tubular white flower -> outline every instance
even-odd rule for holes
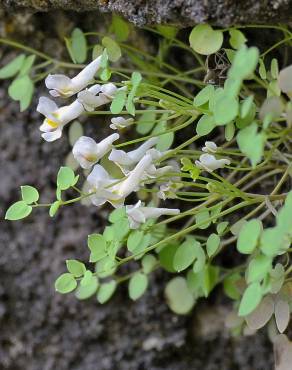
[[[94,205],[101,205],[108,201],[115,208],[119,207],[123,205],[126,197],[131,193],[138,190],[143,174],[151,164],[152,159],[150,155],[146,155],[128,175],[126,179],[122,180],[111,178],[107,172],[103,167],[99,165],[95,165],[87,180],[90,185],[89,190],[95,192],[90,198]]]
[[[211,141],[207,141],[206,140],[205,145],[202,149],[202,151],[209,153],[216,153],[216,152],[218,148],[216,144],[217,143],[215,143]]]
[[[153,207],[145,207],[143,203],[139,200],[135,205],[131,206],[126,206],[126,212],[128,217],[129,223],[131,229],[138,229],[141,224],[146,222],[148,219],[157,218],[163,215],[176,215],[180,213],[180,210],[178,209],[159,208]]]
[[[50,94],[55,97],[69,97],[77,93],[83,89],[91,83],[95,75],[100,67],[101,63],[102,56],[100,56],[94,60],[89,64],[77,75],[71,79],[64,75],[59,74],[53,75],[48,75],[45,81],[46,87],[50,90]]]
[[[133,120],[135,119],[131,118],[126,119],[122,117],[115,117],[111,119],[111,121],[110,128],[114,130],[122,129],[127,127],[131,125],[135,121]]]
[[[46,141],[50,142],[55,140],[61,137],[63,128],[66,124],[75,119],[79,117],[84,111],[84,106],[77,101],[79,100],[75,100],[72,104],[65,106],[59,108],[55,102],[50,99],[46,97],[40,97],[39,102],[37,107],[37,111],[42,114],[46,117],[43,123],[40,127],[40,131],[45,132],[41,135]],[[92,93],[98,91],[97,85],[94,85],[88,90]]]
[[[110,102],[113,98],[115,94],[118,89],[117,88],[114,84],[110,83],[101,86],[99,85],[93,85],[99,87],[99,91],[92,91],[92,88],[87,89],[78,93],[77,97],[79,102],[83,105],[85,110],[89,111],[93,111],[94,109]],[[95,95],[99,92],[97,96]]]
[[[208,154],[202,154],[200,157],[200,159],[195,161],[196,166],[203,170],[207,171],[208,172],[212,172],[217,169],[222,168],[226,165],[228,165],[230,164],[230,160],[228,159],[219,159],[217,160],[214,155]]]
[[[109,136],[103,140],[97,143],[90,137],[82,136],[77,140],[73,147],[72,153],[75,158],[82,168],[87,169],[91,168],[94,164],[98,162],[102,157],[112,149],[113,142],[119,139],[119,135],[116,133]]]
[[[148,151],[151,148],[157,143],[157,137],[154,137],[149,139],[136,149],[127,153],[125,151],[121,150],[113,149],[110,154],[109,156],[109,160],[113,161],[123,169],[124,167],[129,168],[130,168],[140,161],[143,157]]]

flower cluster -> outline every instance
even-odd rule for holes
[[[127,152],[113,148],[113,143],[119,139],[119,134],[115,132],[97,143],[92,137],[82,136],[75,142],[72,152],[75,159],[83,169],[92,170],[87,177],[88,188],[91,202],[96,206],[100,206],[107,202],[116,208],[123,206],[126,198],[132,193],[138,191],[145,180],[150,179],[155,179],[162,176],[174,168],[168,165],[157,169],[156,161],[164,154],[154,148],[158,141],[157,137],[150,138],[134,150]],[[53,101],[46,97],[40,97],[37,111],[46,117],[40,128],[43,137],[48,143],[61,137],[64,126],[84,113],[93,111],[97,108],[112,101],[117,91],[124,88],[118,88],[112,83],[107,83],[103,85],[94,84],[94,77],[101,66],[101,57],[98,57],[83,69],[78,75],[71,79],[64,75],[49,75],[45,82],[53,97],[67,98],[77,94],[77,98],[73,103],[60,107]],[[136,228],[150,218],[156,218],[162,215],[175,215],[179,213],[178,209],[146,207],[140,201],[135,205],[126,205],[126,212],[129,220],[130,228]],[[122,178],[113,178],[102,165],[97,163],[105,156],[121,169]],[[113,117],[111,121],[110,129],[121,130],[133,124],[134,118]]]

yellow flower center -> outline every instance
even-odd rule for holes
[[[97,160],[97,156],[93,154],[90,154],[82,156],[88,161],[91,162],[96,162]]]
[[[48,119],[46,119],[46,123],[53,128],[58,128],[59,124],[56,122],[52,120]]]

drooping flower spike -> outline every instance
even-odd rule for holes
[[[89,85],[93,80],[95,75],[99,69],[101,64],[102,56],[100,56],[94,60],[89,64],[78,74],[72,79],[64,75],[58,74],[52,75],[48,75],[45,81],[46,87],[50,90],[50,94],[54,97],[69,97],[79,92]]]
[[[87,169],[91,168],[94,164],[98,162],[102,157],[112,149],[113,142],[119,139],[119,134],[114,133],[98,143],[95,142],[91,137],[81,136],[75,143],[72,150],[73,155],[76,160],[82,168]]]
[[[220,168],[224,168],[225,166],[230,164],[230,160],[228,159],[215,159],[217,158],[213,155],[209,154],[202,154],[199,159],[195,161],[196,166],[203,170],[207,171],[208,172],[212,172]]]
[[[159,208],[153,207],[145,207],[143,203],[139,201],[134,205],[132,205],[126,206],[126,212],[129,222],[130,228],[133,229],[138,229],[141,224],[145,223],[148,219],[157,218],[163,215],[176,215],[180,213],[180,210],[178,209]]]
[[[84,111],[83,105],[76,100],[71,104],[66,106],[58,107],[56,103],[50,99],[46,97],[40,97],[39,102],[37,107],[37,111],[42,114],[46,117],[43,123],[40,127],[40,131],[43,132],[42,136],[46,141],[50,142],[59,139],[62,135],[62,131],[65,125],[71,121],[79,117]],[[99,85],[94,85],[89,89],[93,95],[99,91]]]

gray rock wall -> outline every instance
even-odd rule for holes
[[[99,9],[103,11],[120,13],[132,22],[138,25],[152,24],[157,23],[173,23],[182,26],[192,25],[203,22],[209,22],[223,27],[236,24],[257,23],[292,23],[292,0],[188,0],[0,0],[0,4],[9,9],[14,9],[29,8],[38,11],[47,11],[53,9],[61,9],[81,11],[95,10]]]

